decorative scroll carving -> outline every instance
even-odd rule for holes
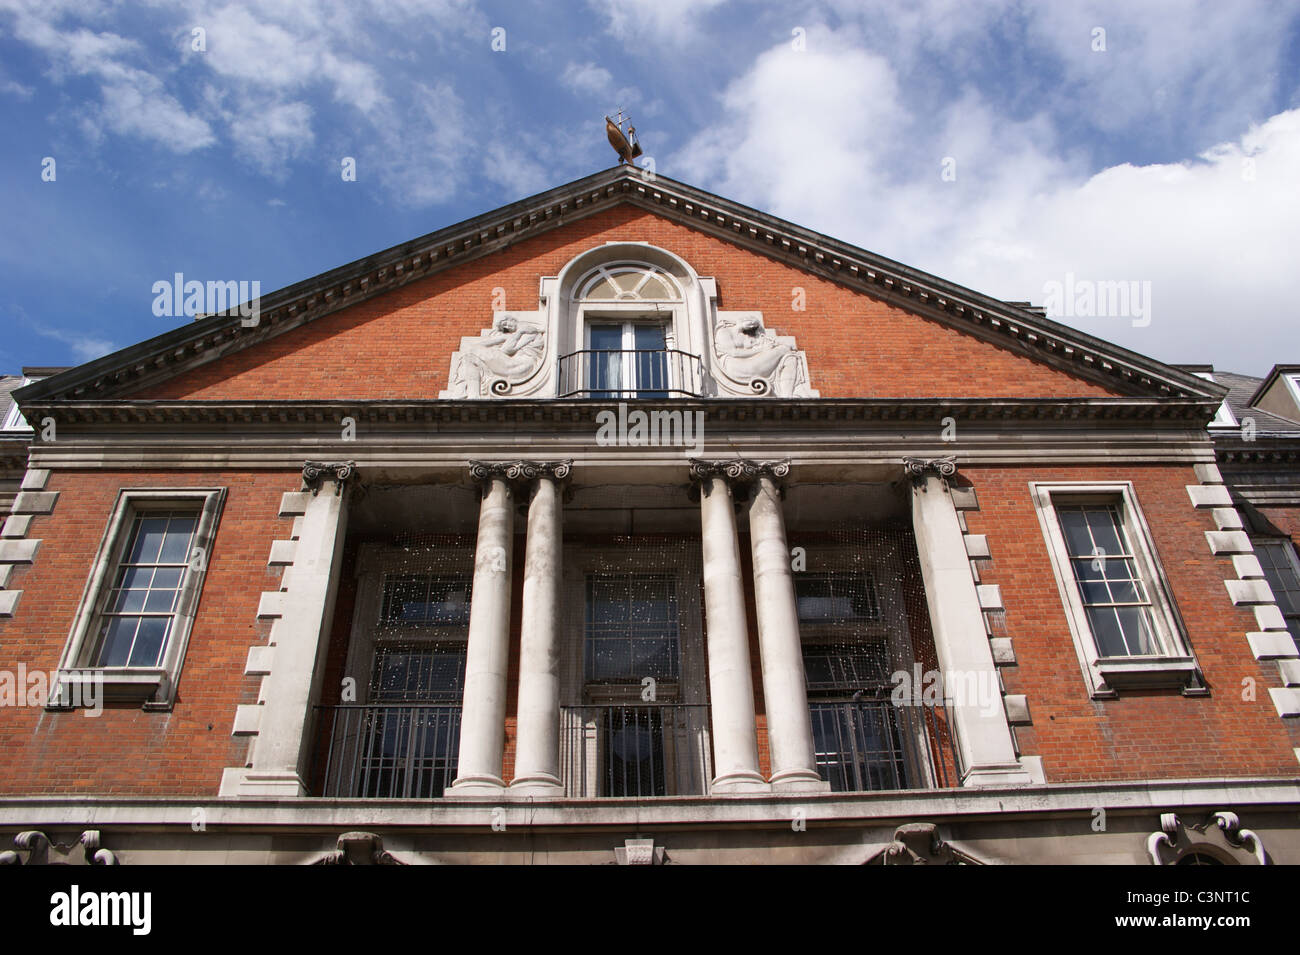
[[[440,398],[474,399],[518,394],[522,386],[542,370],[548,353],[545,327],[540,323],[541,313],[500,312],[495,315],[492,327],[482,331],[477,338],[463,337],[460,350],[453,353],[448,389],[439,394]]]
[[[716,379],[719,395],[752,396],[769,396],[787,398],[818,397],[819,393],[810,387],[806,355],[798,349],[794,337],[778,335],[763,326],[762,312],[730,312],[718,311],[713,333]]]
[[[1239,817],[1233,812],[1219,811],[1213,813],[1200,825],[1186,826],[1175,813],[1164,813],[1160,815],[1161,829],[1147,837],[1147,850],[1154,865],[1169,865],[1188,864],[1189,858],[1206,857],[1216,863],[1228,863],[1270,865],[1261,839],[1254,831],[1241,828]]]
[[[930,472],[944,478],[954,476],[958,468],[954,457],[950,457],[928,459],[913,457],[903,457],[903,464],[904,473],[916,480],[923,480]]]
[[[779,480],[787,476],[790,470],[790,460],[762,462],[745,459],[706,460],[693,458],[689,460],[689,469],[692,480],[698,481],[713,476],[722,476],[733,482],[746,482],[756,480],[760,475]]]
[[[482,482],[497,477],[510,481],[529,481],[543,477],[549,477],[558,480],[565,480],[570,474],[572,459],[550,462],[521,460],[506,462],[470,461],[470,474],[474,480]]]
[[[335,493],[340,493],[345,482],[355,473],[355,463],[351,461],[345,462],[319,462],[309,461],[304,463],[302,471],[304,486],[315,494],[319,492],[321,481],[327,476],[336,482]]]
[[[384,850],[382,838],[376,834],[367,832],[354,831],[344,833],[338,837],[335,849],[313,862],[312,865],[408,865]]]
[[[14,846],[29,853],[24,861],[16,851],[0,852],[0,865],[83,865],[115,866],[120,864],[114,853],[101,847],[99,830],[84,830],[76,842],[71,844],[53,843],[43,832],[31,830],[19,833],[14,839]],[[72,853],[80,846],[83,857],[79,861]],[[50,859],[51,850],[56,854],[56,858]]]

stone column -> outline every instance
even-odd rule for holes
[[[754,702],[743,591],[733,500],[729,481],[744,473],[740,462],[708,462],[691,459],[691,475],[700,482],[703,562],[715,776],[710,789],[714,793],[766,791],[771,788],[759,773]]]
[[[560,595],[562,568],[562,483],[569,473],[571,461],[524,464],[524,476],[533,480],[528,514],[522,606],[522,624],[518,699],[515,777],[510,786],[511,794],[543,796],[563,796],[563,789],[559,774],[559,665]]]
[[[447,795],[499,794],[505,785],[502,779],[509,637],[514,496],[510,482],[517,472],[517,465],[471,462],[471,475],[483,485],[475,555],[457,777]]]
[[[958,517],[947,479],[957,471],[952,458],[926,460],[906,457],[903,470],[912,478],[912,510],[914,531],[938,659],[942,670],[944,687],[996,687],[1000,686]],[[960,755],[963,762],[963,786],[1031,784],[1034,780],[1018,760],[1001,698],[994,700],[955,700],[951,703]]]
[[[354,472],[353,462],[331,463],[306,462],[303,469],[304,491],[285,493],[281,513],[299,515],[300,524],[291,567],[286,571],[281,591],[264,593],[259,615],[274,619],[268,646],[262,649],[265,670],[260,694],[261,706],[240,706],[240,715],[249,714],[256,721],[251,766],[225,769],[219,793],[223,796],[304,797],[311,753],[312,705],[319,701],[344,542],[348,503],[345,485]]]
[[[749,465],[746,472],[754,479],[749,505],[749,519],[757,616],[773,790],[782,791],[829,791],[830,785],[817,771],[801,644],[795,589],[777,479],[789,473],[788,462]]]

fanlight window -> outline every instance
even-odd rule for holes
[[[577,297],[591,301],[679,301],[681,297],[676,285],[666,273],[652,266],[634,265],[601,267],[591,276]]]

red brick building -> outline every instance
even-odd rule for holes
[[[1215,420],[1226,387],[1056,324],[1022,303],[1001,302],[666,178],[615,168],[425,236],[263,297],[257,314],[232,310],[20,388],[15,398],[36,433],[0,546],[0,669],[12,676],[1,719],[0,841],[24,832],[10,861],[34,859],[77,841],[120,861],[1192,862],[1300,862],[1297,649],[1251,541],[1260,539],[1216,462]],[[1279,486],[1259,511],[1294,536],[1296,488]]]

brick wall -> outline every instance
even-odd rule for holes
[[[1034,724],[1016,729],[1023,754],[1044,756],[1048,782],[1220,776],[1300,775],[1293,747],[1300,744],[1300,734],[1280,720],[1266,689],[1281,685],[1275,664],[1255,661],[1244,636],[1258,627],[1251,609],[1234,607],[1222,581],[1235,577],[1230,559],[1212,556],[1204,533],[1216,529],[1208,510],[1193,509],[1185,485],[1198,483],[1191,467],[1123,466],[1112,468],[963,468],[963,473],[977,489],[979,510],[966,512],[970,532],[987,534],[993,559],[981,582],[1000,584],[1017,665],[1002,669],[1007,693],[1027,695]],[[1175,690],[1122,691],[1119,700],[1091,700],[1082,675],[1045,541],[1027,485],[1032,480],[1131,481],[1190,640],[1211,691],[1209,697],[1185,697]],[[1254,701],[1243,701],[1243,680],[1254,679]]]
[[[48,712],[38,706],[0,709],[0,751],[5,753],[5,771],[0,774],[0,793],[215,795],[223,767],[244,765],[248,742],[230,735],[237,703],[255,703],[260,678],[243,675],[249,646],[265,641],[270,626],[257,621],[260,592],[278,588],[280,571],[267,566],[271,540],[288,537],[290,521],[277,516],[282,494],[301,486],[298,473],[166,472],[68,472],[52,473],[47,489],[60,492],[52,514],[35,517],[28,536],[42,540],[33,565],[15,570],[9,586],[24,590],[14,618],[0,622],[0,670],[56,670],[120,487],[224,486],[228,489],[172,712],[144,712],[138,703],[108,704],[98,718],[87,718],[82,711]]]
[[[508,310],[536,310],[540,276],[557,274],[573,256],[609,241],[647,241],[682,256],[701,275],[717,278],[720,309],[763,311],[765,324],[779,334],[794,335],[807,354],[813,386],[825,397],[903,397],[936,396],[1039,397],[1107,396],[1108,391],[964,334],[642,210],[624,204],[318,320],[247,351],[231,355],[138,394],[137,398],[252,399],[429,399],[447,386],[451,354],[464,336],[475,336],[491,323],[493,288],[503,287]],[[795,287],[805,290],[806,311],[791,310]]]

